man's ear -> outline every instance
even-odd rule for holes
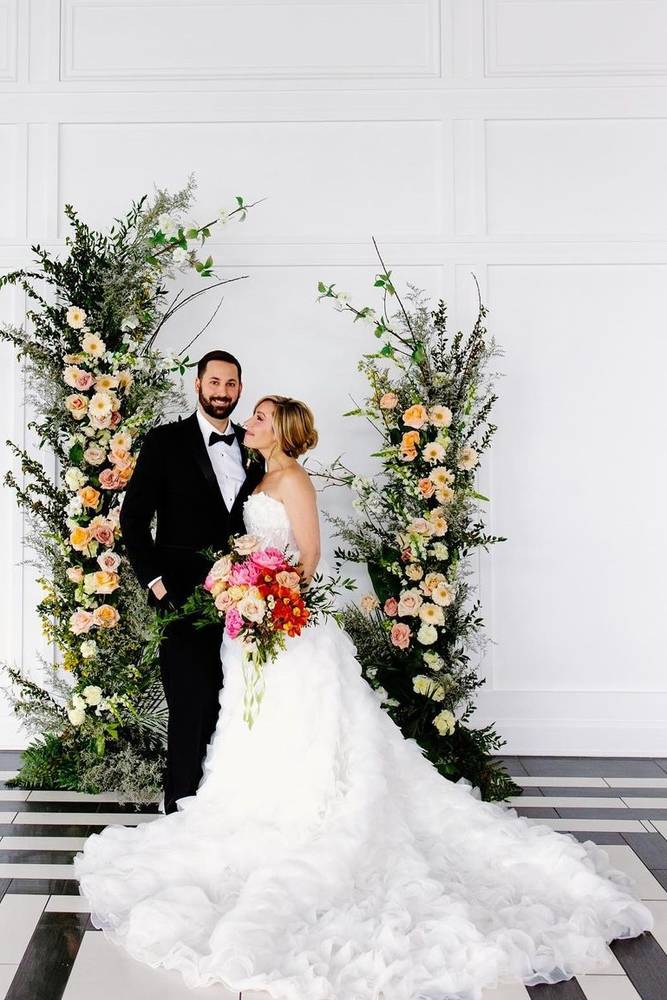
[[[201,382],[198,376],[195,379],[194,385],[195,391],[199,394],[201,386]]]

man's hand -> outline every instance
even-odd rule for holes
[[[164,585],[163,581],[160,579],[153,584],[151,588],[152,592],[158,601],[163,600],[167,593],[166,587]]]

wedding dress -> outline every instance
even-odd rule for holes
[[[288,641],[286,650],[266,666],[266,692],[252,730],[242,721],[243,683],[238,640],[223,639],[224,676],[218,725],[208,748],[198,794],[180,800],[177,812],[134,827],[112,826],[90,837],[75,859],[75,873],[91,906],[93,923],[142,963],[178,970],[190,988],[221,984],[234,991],[257,990],[276,1000],[477,1000],[484,989],[508,982],[551,983],[603,968],[612,958],[607,942],[640,934],[654,925],[650,910],[633,895],[631,879],[610,866],[608,855],[598,846],[529,822],[506,804],[485,803],[465,778],[454,784],[439,775],[415,741],[405,740],[363,678],[351,639],[331,619]],[[269,546],[296,547],[284,505],[263,492],[245,502],[245,528]]]

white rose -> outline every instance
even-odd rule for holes
[[[170,237],[176,235],[178,231],[178,225],[172,217],[166,213],[162,213],[158,219],[158,226],[160,230],[165,236]]]
[[[88,705],[93,706],[98,705],[102,698],[102,690],[97,686],[88,686],[83,689],[82,694]]]
[[[433,552],[436,558],[443,561],[447,559],[449,555],[449,551],[447,547],[444,543],[440,542],[436,542],[433,546]]]
[[[238,612],[247,620],[253,622],[262,622],[266,609],[266,603],[259,595],[255,595],[252,591],[248,591],[248,593],[241,599],[237,605]]]
[[[81,489],[85,484],[87,480],[86,477],[78,467],[71,467],[65,472],[64,479],[68,487],[73,491]]]
[[[78,496],[74,496],[67,505],[65,509],[66,514],[69,518],[73,518],[79,515],[83,509],[83,504],[81,498]]]
[[[75,709],[85,710],[86,703],[82,697],[78,694],[74,694],[72,698],[72,704]]]
[[[454,731],[456,720],[452,712],[448,710],[443,710],[433,719],[433,723],[441,735],[449,735]]]
[[[428,651],[421,654],[424,661],[432,670],[436,671],[440,669],[444,666],[444,660],[436,653],[432,651]]]
[[[68,709],[67,713],[71,723],[75,726],[80,726],[85,720],[85,711],[82,709]]]
[[[424,645],[432,645],[437,639],[438,635],[437,630],[434,625],[423,623],[417,633],[417,641]]]

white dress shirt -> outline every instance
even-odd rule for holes
[[[198,422],[223,500],[228,511],[231,511],[239,491],[246,477],[240,446],[237,438],[229,445],[221,441],[209,446],[209,440],[211,432],[221,433],[216,426],[212,424],[198,407],[196,413]],[[234,429],[229,421],[225,434],[232,433]],[[148,583],[149,589],[162,578],[158,577]]]

